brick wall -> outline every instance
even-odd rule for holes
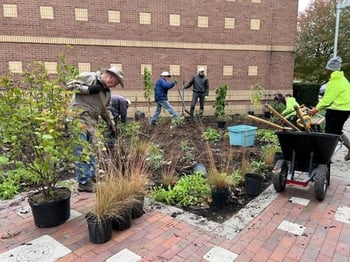
[[[121,64],[126,76],[126,89],[118,91],[133,100],[137,94],[137,100],[142,101],[143,96],[142,92],[143,86],[142,65],[152,65],[152,81],[155,82],[161,71],[169,71],[172,65],[180,66],[180,73],[177,77],[179,84],[190,79],[200,65],[206,66],[211,89],[209,100],[213,101],[215,87],[224,83],[230,86],[230,110],[236,112],[246,111],[248,100],[247,87],[258,82],[266,88],[268,96],[279,90],[290,93],[292,88],[297,11],[297,0],[261,0],[259,4],[248,0],[225,1],[221,0],[216,1],[204,0],[186,1],[182,0],[95,1],[80,0],[74,1],[44,1],[8,0],[5,5],[15,5],[16,15],[10,10],[11,16],[5,14],[8,7],[1,3],[0,22],[0,43],[2,51],[0,55],[0,73],[6,72],[10,61],[22,62],[23,69],[27,63],[34,60],[54,62],[60,53],[65,52],[68,61],[77,66],[81,63],[89,65],[91,71],[107,67],[111,64]],[[108,11],[120,13],[120,22],[108,22]],[[75,16],[78,9],[87,13],[86,21],[77,21]],[[145,13],[150,16],[150,24],[140,24],[140,13]],[[170,26],[169,21],[170,14],[179,17],[179,26]],[[42,19],[40,11],[42,7],[49,7],[54,12],[47,14],[46,19]],[[225,29],[225,18],[234,19],[234,29]],[[198,27],[198,16],[204,17],[208,23],[207,27]],[[178,106],[178,97],[176,89],[170,97],[174,105]],[[223,66],[232,67],[232,75],[223,75]],[[257,75],[248,75],[249,66],[257,67]],[[250,28],[252,21],[258,21],[260,27],[257,31]],[[73,49],[67,51],[65,44],[73,45]],[[207,112],[212,113],[210,105]]]

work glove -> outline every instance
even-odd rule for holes
[[[176,79],[173,81],[176,85],[178,81]]]
[[[69,81],[66,85],[69,91],[70,89],[71,91],[79,88],[83,85],[84,85],[84,82],[83,82],[79,80],[73,80]]]
[[[205,96],[205,102],[208,98],[208,96]]]

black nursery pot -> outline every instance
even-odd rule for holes
[[[256,196],[261,193],[262,183],[264,178],[261,175],[252,173],[247,173],[245,176],[245,191],[247,195],[252,196]]]
[[[227,188],[214,189],[214,187],[211,191],[211,192],[213,203],[214,206],[221,207],[225,205],[227,201],[229,193],[229,189],[226,187]]]
[[[218,128],[221,129],[225,129],[226,125],[226,121],[218,121],[217,124]]]
[[[133,203],[131,214],[132,219],[135,219],[140,217],[145,213],[143,208],[144,206],[144,196],[141,196],[137,198],[137,201]]]
[[[45,203],[37,203],[34,199],[38,197],[42,192],[35,193],[28,198],[28,201],[31,208],[34,220],[35,225],[41,228],[45,228],[57,226],[64,223],[65,221],[69,219],[70,215],[70,205],[71,191],[67,188],[57,188],[58,191],[62,191],[62,198]]]
[[[132,207],[127,207],[118,214],[118,216],[116,216],[112,217],[112,228],[117,231],[123,231],[131,227],[132,223]]]
[[[105,218],[97,219],[97,217],[90,214],[87,214],[85,218],[87,222],[89,235],[90,242],[94,243],[95,244],[102,244],[108,242],[112,237],[112,220],[109,218]]]

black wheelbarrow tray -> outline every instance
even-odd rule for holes
[[[281,192],[285,190],[287,184],[297,185],[306,187],[310,182],[314,182],[314,188],[315,196],[318,200],[322,201],[325,197],[327,189],[330,183],[330,168],[332,156],[339,140],[339,136],[338,135],[315,132],[276,131],[282,151],[282,156],[277,161],[273,170],[273,184],[276,191]],[[295,178],[295,171],[304,172],[305,179],[301,180]]]

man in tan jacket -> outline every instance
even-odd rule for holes
[[[68,88],[76,91],[73,97],[71,107],[82,123],[85,129],[81,136],[82,139],[92,143],[94,139],[99,117],[100,116],[105,120],[112,133],[115,133],[115,125],[113,116],[110,110],[111,104],[111,88],[115,88],[119,84],[124,88],[124,74],[118,67],[111,67],[102,73],[100,72],[89,72],[81,73],[76,80],[70,81],[67,85]],[[91,155],[89,161],[75,162],[75,170],[78,183],[78,191],[83,192],[94,192],[94,187],[93,180],[95,182],[96,164],[94,155]],[[83,146],[77,147],[74,153],[76,156],[80,156],[83,151]]]

